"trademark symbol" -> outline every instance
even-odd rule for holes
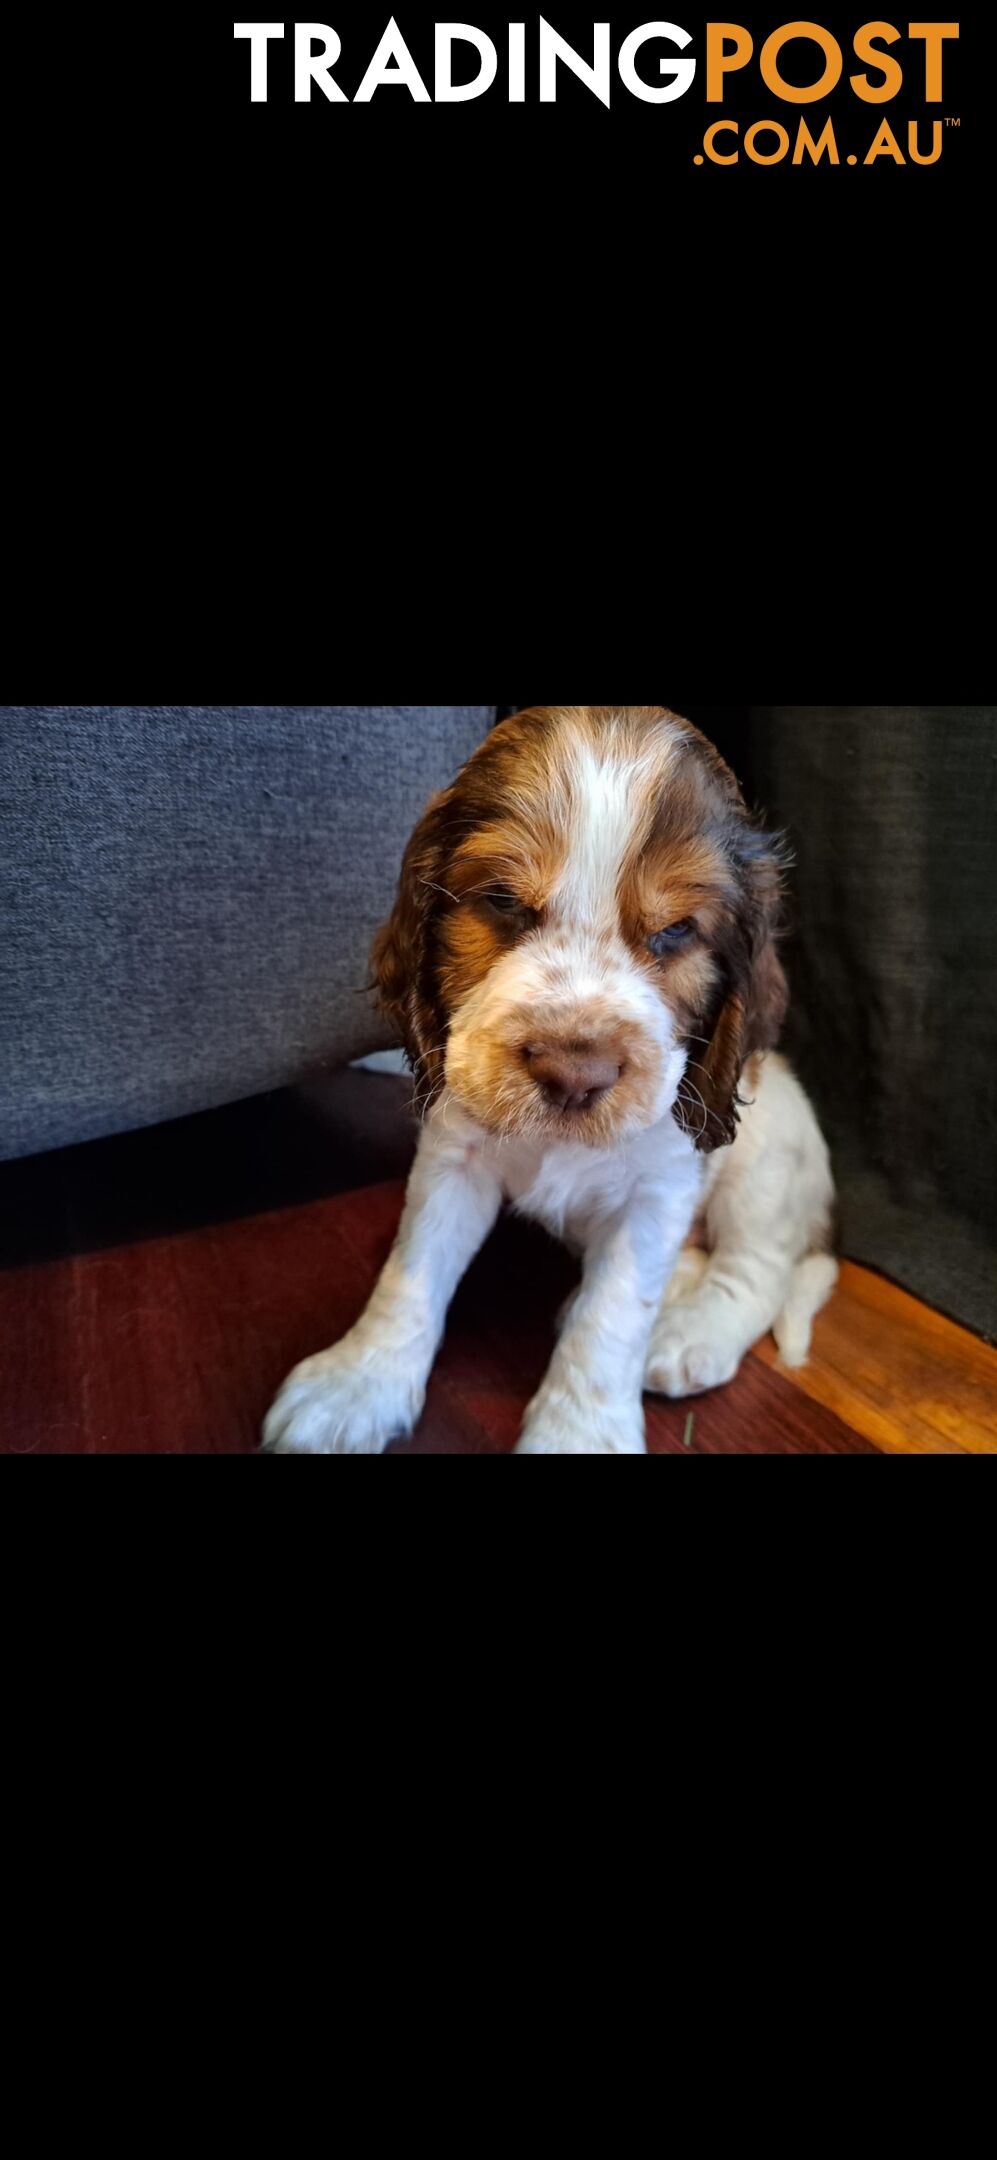
[[[961,124],[961,119],[958,117],[947,116],[945,122],[946,127],[959,127]]]

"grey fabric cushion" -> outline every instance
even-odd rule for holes
[[[449,779],[495,719],[496,707],[90,707],[0,707],[0,1157],[30,1152],[174,1116],[280,1085],[323,1061],[344,1061],[391,1039],[364,991],[371,935],[389,907],[405,841],[428,794]]]
[[[981,707],[803,707],[751,708],[748,768],[752,792],[789,834],[797,857],[793,880],[797,928],[787,951],[794,992],[786,1043],[816,1101],[835,1154],[844,1253],[882,1269],[928,1301],[990,1337],[997,1331],[997,1001],[994,997],[994,938],[997,908],[997,709]]]

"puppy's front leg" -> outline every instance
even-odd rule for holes
[[[693,1208],[677,1222],[674,1198],[651,1190],[637,1192],[619,1213],[596,1225],[585,1251],[583,1283],[571,1305],[548,1374],[529,1407],[517,1453],[644,1453],[643,1378],[651,1333],[669,1273],[674,1266]]]
[[[403,1217],[394,1246],[366,1310],[350,1332],[331,1349],[300,1364],[288,1377],[265,1422],[263,1445],[267,1451],[312,1453],[379,1452],[395,1437],[410,1433],[419,1415],[450,1301],[464,1272],[493,1225],[500,1207],[500,1186],[473,1141],[450,1138],[434,1112],[425,1127],[410,1178]]]

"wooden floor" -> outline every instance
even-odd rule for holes
[[[828,1407],[842,1423],[885,1453],[997,1453],[997,1351],[877,1274],[845,1260],[835,1296],[815,1324],[812,1350],[806,1367],[787,1375],[779,1366],[774,1342],[768,1337],[752,1354],[769,1372],[778,1373],[810,1401]]]
[[[0,1446],[7,1452],[253,1452],[266,1406],[291,1363],[341,1335],[361,1308],[394,1236],[411,1142],[396,1081],[352,1073],[310,1096],[271,1099],[165,1129],[0,1169]],[[652,1453],[766,1453],[997,1452],[997,1352],[869,1272],[845,1263],[839,1292],[816,1324],[812,1361],[800,1374],[781,1371],[771,1341],[758,1347],[731,1386],[683,1404],[646,1399]],[[459,1291],[418,1432],[407,1453],[511,1452],[523,1412],[549,1357],[555,1313],[576,1276],[569,1258],[535,1227],[504,1219]]]

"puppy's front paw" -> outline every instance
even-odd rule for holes
[[[397,1367],[392,1372],[388,1356],[376,1364],[358,1358],[345,1342],[302,1363],[291,1372],[275,1400],[263,1427],[264,1452],[313,1453],[379,1453],[395,1438],[409,1435],[422,1407],[424,1386]]]
[[[725,1339],[716,1319],[698,1312],[694,1301],[666,1307],[654,1330],[645,1375],[645,1389],[674,1399],[697,1394],[726,1384],[734,1378],[741,1360],[741,1345]]]
[[[522,1454],[644,1454],[646,1450],[643,1414],[640,1405],[609,1408],[604,1403],[576,1401],[559,1394],[545,1394],[541,1391],[527,1412],[523,1433],[515,1452]]]

